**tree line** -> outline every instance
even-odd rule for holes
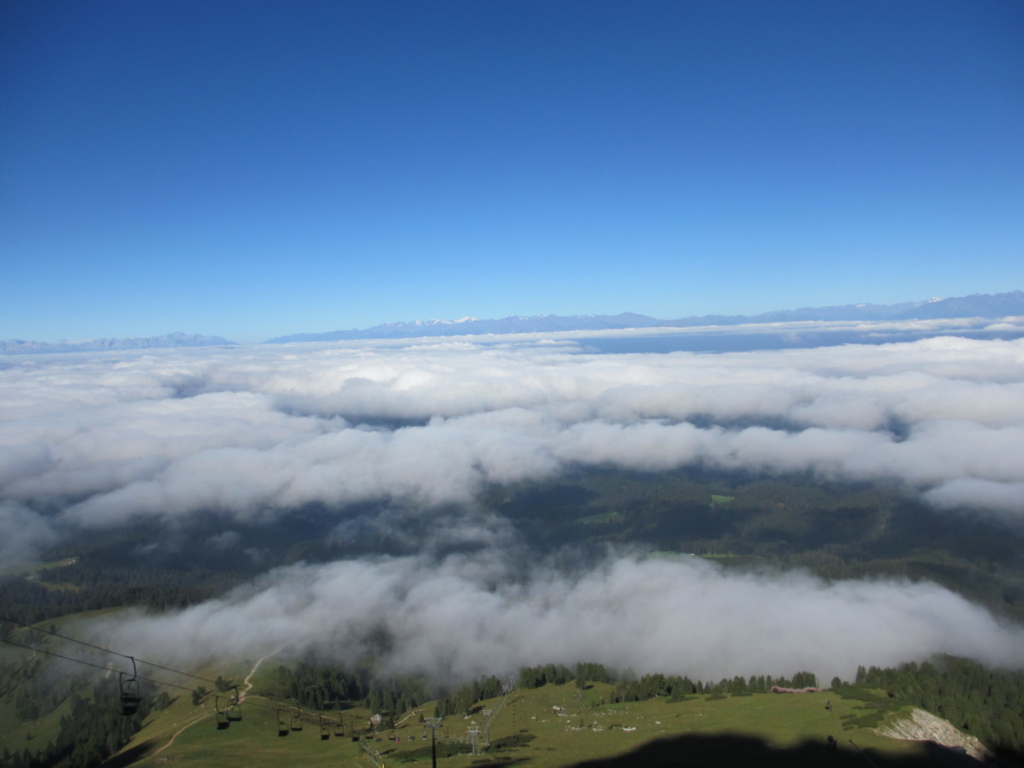
[[[372,675],[367,669],[351,670],[332,665],[320,664],[306,658],[293,667],[282,665],[276,669],[271,695],[296,701],[300,706],[315,710],[327,711],[344,709],[357,704],[370,710],[390,716],[414,709],[432,698],[424,681],[416,677],[386,678]]]
[[[911,662],[890,668],[860,667],[852,683],[834,677],[830,687],[842,697],[880,696],[894,707],[914,705],[945,719],[997,751],[1018,757],[1024,754],[1024,671],[990,670],[971,660],[939,655],[926,663]],[[319,711],[342,710],[358,705],[382,715],[381,728],[392,727],[397,716],[434,701],[434,716],[470,714],[479,703],[502,696],[509,684],[493,674],[472,680],[442,695],[421,677],[390,678],[374,676],[366,667],[352,670],[307,658],[292,666],[279,666],[266,694],[296,701],[301,707]],[[128,718],[121,714],[117,681],[103,678],[93,687],[91,696],[83,695],[87,688],[71,683],[70,714],[61,719],[58,737],[40,751],[3,752],[3,765],[12,768],[94,768],[127,742],[152,708],[162,709],[171,702],[166,693],[147,688],[138,712]],[[641,675],[617,671],[598,663],[582,662],[570,667],[558,663],[521,668],[515,681],[521,689],[531,689],[574,682],[581,691],[600,682],[608,703],[638,702],[663,697],[671,701],[684,701],[693,696],[742,696],[770,692],[773,686],[788,688],[817,687],[814,673],[800,671],[790,678],[762,675],[707,681],[657,673]],[[53,706],[53,697],[34,687],[17,708],[23,718]]]
[[[38,583],[20,576],[0,577],[0,601],[4,614],[20,622],[31,624],[70,614],[113,607],[138,606],[161,611],[181,608],[213,598],[241,581],[238,577],[204,568],[180,569],[148,569],[88,563],[80,563],[60,568],[41,572]],[[0,631],[9,632],[14,626],[0,622]]]
[[[857,686],[884,690],[890,698],[916,706],[949,721],[956,727],[976,737],[988,746],[1022,756],[1024,749],[1024,671],[990,670],[974,661],[952,656],[940,655],[925,663],[908,662],[893,668],[859,667],[854,681]]]
[[[773,686],[788,688],[817,687],[815,674],[808,672],[798,672],[792,678],[763,676],[725,678],[716,682],[693,681],[688,677],[646,674],[638,678],[631,672],[621,673],[600,663],[579,662],[571,669],[559,663],[524,667],[518,673],[518,686],[523,689],[535,689],[549,684],[558,685],[575,682],[577,688],[584,689],[595,682],[616,685],[610,699],[614,703],[643,701],[658,697],[668,697],[675,702],[692,695],[744,695],[769,692]],[[449,696],[440,700],[437,706],[439,715],[466,714],[479,702],[499,696],[503,690],[501,680],[493,675],[466,683]]]

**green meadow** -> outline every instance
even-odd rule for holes
[[[639,702],[608,704],[615,687],[596,683],[584,692],[569,684],[514,691],[490,724],[490,746],[484,746],[484,709],[497,709],[499,700],[479,702],[467,716],[446,717],[438,731],[439,766],[451,767],[518,765],[552,768],[588,763],[630,764],[634,760],[655,764],[687,764],[687,753],[728,766],[732,759],[747,765],[752,758],[769,765],[811,765],[825,754],[833,764],[864,764],[861,749],[878,765],[897,765],[924,755],[922,745],[880,737],[870,725],[854,723],[866,715],[897,716],[898,712],[885,714],[884,696],[878,705],[826,691],[806,694],[755,694],[735,697],[696,695],[675,703],[662,698]],[[395,730],[367,731],[369,711],[358,708],[344,710],[345,735],[337,735],[337,711],[325,712],[325,729],[316,713],[304,712],[301,730],[292,730],[292,708],[281,713],[278,702],[250,694],[242,706],[243,719],[218,729],[212,697],[195,707],[186,696],[178,696],[169,707],[151,714],[144,727],[108,765],[245,767],[364,765],[421,766],[430,764],[429,731],[419,718],[434,714],[431,704],[400,716]],[[476,755],[471,754],[470,730],[480,729]],[[358,730],[360,742],[351,738]]]

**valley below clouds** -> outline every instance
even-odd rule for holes
[[[350,657],[366,651],[366,637],[383,628],[391,640],[383,665],[393,672],[430,672],[450,680],[513,669],[524,664],[592,660],[623,668],[716,677],[811,670],[850,677],[858,664],[892,664],[938,651],[966,655],[997,665],[1022,664],[1022,629],[936,584],[895,579],[826,581],[800,571],[731,571],[697,557],[655,558],[633,547],[612,547],[597,561],[574,565],[530,551],[507,520],[480,505],[484,489],[551,480],[577,468],[658,472],[692,468],[895,485],[969,530],[980,520],[1019,532],[1024,515],[1024,341],[939,336],[903,343],[711,353],[594,353],[583,332],[37,356],[0,359],[0,555],[5,564],[23,562],[79,531],[114,530],[146,521],[169,531],[212,513],[225,520],[220,543],[231,546],[234,526],[269,526],[291,510],[312,504],[338,512],[336,536],[354,522],[343,510],[362,503],[397,509],[423,526],[422,551],[406,555],[369,554],[326,563],[299,563],[273,569],[225,596],[177,612],[126,617],[94,628],[97,637],[163,659],[197,658],[212,649],[249,658],[284,645]],[[463,553],[444,549],[451,540],[475,544]]]

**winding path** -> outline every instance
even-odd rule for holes
[[[263,662],[277,654],[287,646],[285,645],[271,652],[256,660],[243,682],[244,689],[239,691],[238,699],[240,704],[244,701],[247,693],[253,688],[252,679]],[[154,757],[173,745],[177,737],[190,727],[209,717],[211,713],[204,713],[187,723],[175,732],[165,744],[153,752],[151,756]]]
[[[256,660],[253,666],[243,682],[244,690],[239,692],[239,703],[243,702],[246,695],[253,687],[252,679],[256,673],[259,667],[263,662],[279,653],[286,648],[288,644],[286,644]]]
[[[173,734],[170,738],[167,743],[152,753],[152,757],[158,755],[169,747],[172,746],[177,737],[188,728],[204,719],[208,717],[208,714],[203,714],[185,725]]]

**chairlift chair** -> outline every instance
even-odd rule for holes
[[[227,729],[230,724],[226,710],[222,710],[219,705],[219,696],[215,696],[215,716],[216,728],[219,730]]]
[[[320,737],[321,742],[330,739],[331,732],[329,727],[324,721],[323,715],[319,715]]]
[[[334,735],[339,738],[345,736],[344,727],[344,722],[343,718],[340,714],[338,721],[334,728]]]
[[[233,722],[242,720],[242,713],[240,705],[240,698],[237,686],[234,686],[235,693],[229,700],[229,704],[226,710],[226,714],[227,720]]]
[[[138,710],[141,700],[141,695],[140,684],[137,678],[137,669],[134,657],[127,657],[132,661],[133,667],[133,672],[129,678],[125,672],[119,672],[119,680],[120,698],[122,710],[122,715],[127,716],[135,715]]]
[[[301,731],[303,728],[301,713],[301,708],[298,708],[297,713],[291,717],[290,728],[293,731]]]
[[[278,737],[284,737],[289,735],[290,731],[288,722],[283,718],[281,709],[277,709],[277,721]]]

